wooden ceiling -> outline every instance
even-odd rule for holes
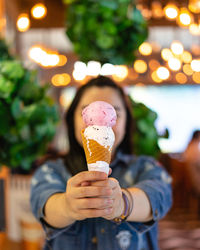
[[[33,0],[3,0],[5,1],[6,11],[7,14],[15,24],[16,21],[18,16],[23,12],[28,13],[30,17],[31,21],[31,28],[57,28],[64,27],[64,23],[65,7],[62,1],[62,0]],[[33,6],[39,2],[41,3],[42,2],[46,5],[48,10],[45,18],[41,20],[38,20],[31,18],[30,11]]]
[[[31,19],[31,28],[55,28],[64,27],[65,18],[65,10],[66,6],[63,4],[62,0],[4,0],[5,2],[7,15],[9,16],[14,23],[16,23],[17,17],[23,12],[30,13],[31,8],[38,2],[42,2],[46,5],[48,10],[47,15],[44,19],[40,20],[38,20],[31,18],[31,15],[29,15]],[[159,19],[152,19],[149,21],[149,25],[152,26],[167,26],[176,25],[176,23],[171,21],[167,21],[164,17]],[[157,0],[137,0],[137,3],[144,5],[150,8],[151,8],[152,2],[159,1]],[[177,4],[180,6],[187,6],[188,2],[188,0],[176,0]],[[163,7],[168,2],[166,1],[160,0],[160,1]]]

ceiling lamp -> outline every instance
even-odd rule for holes
[[[159,67],[156,71],[158,77],[162,80],[167,80],[168,79],[170,75],[169,71],[166,67],[160,66],[162,67]]]
[[[24,13],[23,13],[18,17],[17,22],[16,26],[17,24],[17,28],[20,32],[24,32],[27,31],[30,27],[30,20],[28,14]]]
[[[189,26],[192,22],[192,15],[188,10],[187,8],[181,8],[179,13],[177,21],[180,26],[185,27]]]
[[[181,66],[181,61],[179,59],[175,58],[171,58],[170,60],[169,58],[168,64],[169,68],[174,71],[176,71],[180,70]]]
[[[174,41],[173,43],[172,41],[171,48],[172,52],[176,55],[181,55],[183,53],[184,49],[183,45],[178,41]]]
[[[137,60],[134,62],[134,66],[133,66],[136,72],[141,74],[146,72],[147,70],[147,65],[145,61],[143,60]]]
[[[189,2],[188,7],[190,11],[196,14],[199,14],[200,12],[200,1],[198,0],[189,0]]]
[[[38,19],[44,18],[45,17],[47,13],[47,9],[45,5],[41,3],[37,3],[39,4],[34,5],[31,10],[31,15],[32,13],[33,18]]]
[[[176,19],[176,18],[178,15],[179,10],[175,4],[167,4],[164,9],[164,11],[166,18],[171,20]]]
[[[139,50],[140,54],[146,56],[151,55],[152,51],[152,47],[150,43],[146,42],[144,42],[140,45]]]

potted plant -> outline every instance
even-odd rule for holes
[[[130,0],[83,0],[85,1],[77,0],[62,0],[67,5],[66,12],[66,33],[73,45],[74,51],[79,57],[81,61],[87,62],[91,60],[95,60],[102,63],[123,64],[132,64],[135,58],[135,52],[140,45],[147,37],[147,25],[140,12],[136,7],[134,1]]]
[[[134,149],[134,153],[137,155],[148,155],[157,158],[159,157],[161,152],[160,148],[158,144],[158,140],[161,138],[168,138],[169,134],[167,128],[163,135],[159,135],[157,131],[155,126],[155,122],[157,118],[157,114],[142,103],[138,103],[131,99],[132,115],[134,119],[134,131],[133,135]]]
[[[24,170],[29,171],[34,160],[45,152],[48,143],[52,138],[55,132],[55,126],[58,119],[58,113],[53,101],[47,94],[48,87],[40,85],[37,78],[37,72],[26,69],[19,60],[12,58],[9,54],[0,59],[0,137],[0,143],[1,147],[0,154],[0,165],[5,165],[10,168],[14,168],[19,167]]]

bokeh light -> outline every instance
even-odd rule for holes
[[[102,65],[100,73],[102,75],[111,75],[115,74],[115,66],[114,65],[109,63],[106,63]]]
[[[101,64],[99,62],[95,61],[89,61],[87,64],[87,75],[92,76],[98,76],[100,74],[101,68]]]
[[[196,72],[200,72],[200,59],[196,60],[192,60],[191,65],[192,70]]]
[[[176,58],[171,58],[170,60],[169,58],[168,65],[171,70],[176,71],[180,70],[181,66],[182,65],[180,60]]]
[[[24,32],[28,30],[30,27],[30,20],[28,14],[23,13],[23,14],[20,15],[17,20],[17,28],[20,32]]]
[[[59,55],[59,59],[58,66],[64,66],[67,62],[67,57],[64,55]]]
[[[73,74],[72,72],[73,78],[77,81],[81,81],[85,79],[86,75],[86,71],[84,70],[80,70],[74,69]]]
[[[71,78],[69,74],[65,73],[61,74],[56,74],[52,77],[51,81],[53,85],[57,87],[64,86],[68,85],[71,81]]]
[[[198,24],[194,23],[192,23],[191,25],[190,23],[189,30],[192,35],[199,36],[200,34],[200,26]]]
[[[136,72],[141,74],[146,72],[147,70],[147,65],[145,61],[143,60],[137,60],[135,61],[133,66]]]
[[[187,76],[184,74],[180,72],[178,73],[177,73],[175,77],[177,82],[180,84],[185,84],[187,81]]]
[[[187,8],[181,8],[178,16],[177,21],[180,26],[186,27],[190,25],[192,21],[192,16],[190,12],[189,12]]]
[[[140,54],[144,55],[145,56],[151,55],[152,51],[152,47],[150,43],[146,42],[144,42],[140,45],[139,50]]]
[[[186,75],[191,76],[193,73],[193,71],[190,64],[187,64],[183,65],[183,71]]]
[[[152,70],[156,70],[160,65],[160,64],[157,60],[153,59],[152,58],[149,62],[149,68]]]
[[[118,65],[120,66],[115,66],[115,72],[114,76],[118,77],[116,78],[121,78],[123,81],[128,75],[128,70],[127,66],[123,65]]]
[[[168,79],[170,75],[169,71],[166,67],[160,66],[162,67],[159,67],[156,71],[158,77],[163,80],[167,80]]]
[[[173,43],[172,41],[171,48],[172,52],[176,55],[181,55],[183,53],[184,49],[183,44],[178,41],[174,41]]]
[[[166,18],[170,19],[171,20],[175,19],[178,15],[178,12],[179,10],[175,4],[167,4],[164,9],[164,11]]]
[[[40,19],[45,17],[47,13],[47,10],[45,5],[41,3],[39,3],[37,4],[32,7],[31,12],[32,16],[36,19]]]
[[[162,48],[161,54],[161,58],[162,56],[163,60],[167,61],[171,58],[173,58],[173,55],[170,49],[166,48],[164,48],[163,50]]]
[[[192,76],[194,82],[200,84],[200,72],[195,72]]]
[[[184,51],[181,56],[181,58],[182,62],[186,63],[190,63],[192,60],[192,56],[190,52],[188,51]]]
[[[162,81],[162,79],[158,77],[157,72],[155,71],[153,71],[151,75],[151,79],[152,78],[154,82],[159,83],[163,82]]]
[[[198,0],[189,0],[189,2],[188,7],[190,11],[196,14],[199,14],[200,12],[200,1]]]

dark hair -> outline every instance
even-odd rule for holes
[[[200,130],[195,130],[192,135],[192,136],[191,140],[194,141],[192,140],[196,140],[200,139]]]
[[[98,88],[109,87],[115,89],[120,95],[126,110],[127,119],[126,124],[126,128],[125,135],[123,140],[117,149],[124,153],[128,154],[132,153],[132,131],[133,123],[131,114],[129,106],[128,97],[124,93],[121,87],[117,85],[114,81],[107,77],[103,76],[99,76],[99,77],[91,79],[89,82],[79,88],[68,110],[67,111],[65,119],[67,127],[68,132],[69,144],[69,151],[67,154],[65,159],[67,167],[73,175],[79,172],[83,171],[87,169],[86,161],[84,151],[76,139],[75,135],[74,116],[77,107],[82,97],[86,90],[92,87],[100,87]]]

